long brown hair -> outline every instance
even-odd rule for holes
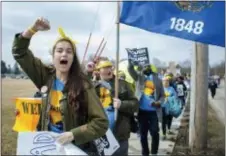
[[[75,46],[73,46],[73,43],[69,40],[65,39],[62,39],[58,40],[53,48],[53,52],[55,51],[56,45],[56,44],[60,42],[65,41],[71,44],[74,50],[74,56],[73,61],[68,74],[68,78],[63,91],[68,93],[68,102],[70,107],[75,111],[79,113],[79,116],[84,118],[85,119],[80,118],[80,122],[85,122],[81,120],[86,120],[87,115],[88,111],[87,97],[85,97],[85,88],[84,84],[88,84],[88,87],[91,87],[91,83],[87,77],[82,70],[81,67],[79,60],[76,53],[77,53]]]

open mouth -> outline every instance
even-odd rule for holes
[[[62,65],[67,65],[68,61],[66,60],[61,60],[60,63]]]

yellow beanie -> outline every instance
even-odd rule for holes
[[[108,61],[107,61],[103,60],[105,61],[100,61],[97,66],[96,69],[98,70],[102,68],[108,67],[112,67],[113,66],[112,62]]]

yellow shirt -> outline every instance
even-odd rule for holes
[[[102,105],[104,108],[108,108],[110,105],[111,103],[112,105],[112,99],[111,94],[109,90],[103,87],[101,87],[100,90],[100,100],[102,104]]]
[[[154,91],[155,91],[155,87],[153,81],[151,80],[146,80],[145,84],[144,93],[145,95],[149,96],[153,95]]]

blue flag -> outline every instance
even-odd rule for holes
[[[181,2],[177,1],[161,2],[137,2],[123,2],[121,15],[120,18],[120,22],[130,26],[137,27],[151,32],[163,34],[203,43],[206,44],[210,44],[225,47],[225,2],[203,1],[185,1]]]

